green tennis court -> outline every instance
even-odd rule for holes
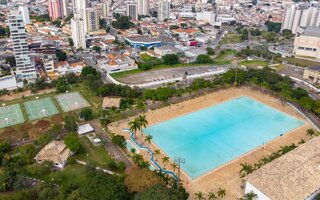
[[[61,94],[54,97],[56,98],[56,99],[63,110],[65,112],[67,112],[80,109],[85,107],[89,107],[90,105],[79,92],[72,92],[70,93]]]
[[[25,121],[19,104],[15,104],[11,105],[0,107],[0,128],[5,128],[3,127],[11,126],[22,123]]]
[[[33,120],[42,118],[54,115],[59,113],[58,109],[57,109],[52,100],[50,97],[45,97],[47,98],[38,99],[30,101],[24,102],[24,105],[26,109],[28,116],[29,120]]]

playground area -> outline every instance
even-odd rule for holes
[[[40,99],[36,98],[36,100],[35,100],[24,102],[24,105],[26,109],[28,117],[30,121],[46,117],[54,115],[59,113],[58,109],[57,109],[52,100],[50,97]]]
[[[62,94],[55,96],[55,97],[60,106],[64,112],[67,112],[80,109],[82,108],[89,107],[90,105],[79,92],[73,92],[69,93]]]
[[[5,106],[0,107],[0,128],[5,128],[3,127],[11,126],[22,123],[25,121],[19,104],[15,104],[11,105]]]

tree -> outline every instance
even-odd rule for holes
[[[273,22],[272,22],[268,20],[268,21],[265,22],[265,24],[267,27],[269,32],[274,32],[279,33],[281,29],[281,23]]]
[[[128,29],[134,26],[134,25],[131,21],[130,23],[130,18],[127,16],[120,16],[120,17],[115,20],[117,21],[112,22],[112,26],[115,28],[120,29]]]
[[[11,66],[12,67],[16,66],[16,64],[15,57],[13,56],[8,56],[10,57],[6,57],[5,62]]]
[[[57,19],[53,21],[52,24],[60,28],[61,27],[61,23],[60,19]]]
[[[80,113],[80,118],[86,121],[94,119],[93,118],[93,112],[91,108],[85,108],[81,110]]]
[[[171,165],[171,166],[173,170],[174,173],[178,167],[178,166],[174,161]]]
[[[148,147],[150,143],[151,145],[151,141],[153,137],[152,138],[152,134],[151,136],[150,134],[146,136],[145,141],[148,142]]]
[[[158,184],[163,184],[163,182],[159,176],[153,171],[148,170],[150,169],[144,168],[139,168],[135,167],[128,172],[128,176],[125,178],[124,183],[129,192],[132,193],[141,192],[146,189]]]
[[[90,76],[93,76],[95,78],[99,78],[100,74],[98,73],[96,69],[91,66],[89,66],[82,68],[82,70],[80,75],[82,78],[86,78]]]
[[[178,64],[179,60],[179,57],[175,54],[166,54],[168,55],[164,55],[162,58],[165,65],[171,65]]]
[[[126,144],[126,140],[125,140],[124,136],[118,135],[116,135],[112,137],[112,142],[118,146],[122,148],[124,148]]]
[[[155,159],[157,162],[157,158],[160,154],[160,150],[158,149],[157,148],[154,152]]]
[[[204,195],[203,193],[199,191],[200,192],[195,193],[195,199],[198,200],[205,200]]]
[[[97,52],[98,53],[102,52],[101,51],[101,47],[96,45],[94,47],[93,45],[93,50]]]
[[[68,42],[70,46],[70,47],[74,47],[74,42],[72,38],[68,38]]]
[[[209,56],[204,54],[199,54],[201,55],[198,55],[196,59],[196,63],[203,64],[209,64],[213,63],[213,61]]]
[[[245,200],[256,200],[258,197],[257,193],[256,195],[253,191],[250,192],[245,194],[244,199]]]
[[[56,50],[56,55],[58,59],[58,61],[63,61],[67,60],[67,55],[64,51],[60,50],[58,50],[57,52]]]
[[[100,199],[109,200],[123,200],[128,199],[128,195],[123,184],[119,182],[113,177],[112,176],[99,171],[92,171],[87,174],[87,178],[82,183],[79,189],[80,194],[84,199],[91,200],[102,200]]]
[[[226,194],[226,190],[224,189],[219,188],[217,192],[218,197],[222,198],[220,199],[224,198],[224,197]]]
[[[290,39],[295,35],[291,33],[293,32],[292,31],[288,29],[284,29],[282,32],[282,34],[286,39]]]
[[[166,167],[166,165],[169,161],[169,157],[165,156],[162,158],[162,161],[164,165],[164,170]]]
[[[146,120],[146,116],[144,115],[139,115],[137,119],[139,126],[138,130],[141,131],[142,128],[146,128],[147,124],[148,126],[148,121]],[[140,133],[141,139],[141,144],[142,142],[142,132]]]
[[[76,122],[76,118],[72,115],[68,115],[64,117],[64,121],[65,127],[69,132],[76,132],[78,127],[77,123]]]
[[[77,137],[76,133],[68,133],[64,138],[64,142],[66,145],[70,150],[71,151],[75,153],[78,152],[81,147],[80,141],[78,135]]]
[[[7,36],[6,29],[5,27],[1,26],[0,27],[0,37],[3,36]]]
[[[185,200],[188,198],[182,197],[181,198],[181,194],[173,188],[168,188],[162,184],[158,184],[148,188],[143,191],[136,194],[134,200],[156,200],[154,199],[163,200]]]
[[[55,85],[56,91],[57,93],[61,93],[65,92],[70,89],[70,87],[68,83],[67,83],[65,78],[63,76],[61,79],[60,77],[57,81],[56,86]]]
[[[316,133],[314,129],[310,128],[308,130],[307,128],[306,135],[309,136],[311,138],[316,135]]]
[[[209,47],[207,47],[206,51],[207,49],[207,54],[210,55],[215,55],[215,51],[213,49]]]
[[[208,196],[208,200],[217,200],[217,197],[215,193],[213,192],[209,192]]]
[[[249,164],[245,163],[241,163],[240,166],[242,167],[240,171],[240,176],[241,178],[244,177],[249,174],[253,172],[253,167]]]
[[[133,119],[135,120],[129,122],[129,127],[131,131],[134,131],[132,132],[136,135],[137,130],[138,130],[140,125],[139,124],[138,120],[137,119]]]

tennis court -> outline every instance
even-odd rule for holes
[[[65,112],[67,112],[80,109],[85,107],[89,107],[90,105],[79,92],[72,92],[70,93],[61,94],[54,97],[56,98],[56,99],[63,110]]]
[[[15,104],[11,105],[0,107],[0,128],[5,128],[3,127],[11,126],[22,123],[25,121],[19,104]]]
[[[52,100],[50,97],[45,97],[47,98],[38,99],[30,101],[24,102],[24,105],[26,109],[28,116],[28,117],[30,121],[54,115],[59,113],[58,109],[57,109]]]

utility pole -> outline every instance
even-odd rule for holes
[[[185,159],[181,157],[174,157],[174,161],[178,166],[178,177],[177,184],[177,188],[178,190],[180,179],[180,171],[181,167],[180,169],[181,164],[184,164],[185,163]]]

